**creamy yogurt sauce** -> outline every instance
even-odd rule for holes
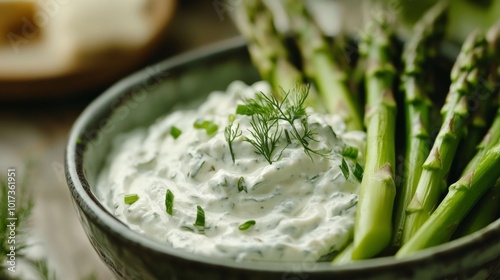
[[[251,117],[244,115],[235,115],[233,127],[239,124],[242,135],[235,138],[232,144],[235,159],[234,164],[224,132],[229,123],[228,116],[235,113],[236,107],[249,98],[254,98],[257,92],[270,93],[268,83],[258,82],[250,86],[238,81],[230,84],[226,92],[212,92],[203,104],[194,109],[178,108],[171,113],[159,119],[149,127],[135,130],[116,137],[108,160],[98,179],[96,190],[99,197],[112,213],[132,229],[162,243],[197,254],[235,259],[239,261],[317,261],[323,256],[340,249],[348,242],[352,235],[360,182],[352,173],[355,167],[355,160],[345,159],[351,175],[346,178],[341,169],[342,157],[341,152],[350,145],[364,151],[365,134],[361,132],[345,132],[345,125],[338,116],[318,114],[308,109],[308,125],[315,133],[315,141],[309,141],[310,147],[321,154],[306,154],[303,147],[294,140],[290,143],[283,134],[280,139],[274,162],[270,164],[246,139],[251,138]],[[193,124],[200,120],[206,120],[219,125],[216,133],[209,136],[206,130],[193,128]],[[165,200],[167,189],[174,195],[172,215],[167,213]],[[197,218],[197,205],[205,212],[205,227],[194,226]],[[123,197],[128,194],[137,194],[139,199],[131,204],[126,204]],[[173,125],[183,132],[176,139],[170,134]],[[255,221],[254,225],[242,230],[239,226],[248,221]],[[280,128],[290,129],[292,125],[279,121]],[[357,162],[362,163],[363,156],[359,151]]]

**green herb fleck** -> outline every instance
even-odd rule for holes
[[[238,190],[239,192],[246,191],[244,192],[248,193],[247,191],[247,187],[245,182],[244,177],[240,177],[237,184]]]
[[[130,205],[136,202],[139,198],[140,197],[136,194],[127,194],[124,196],[124,200],[125,204],[129,204]]]
[[[342,158],[342,162],[340,166],[338,167],[340,167],[343,174],[346,180],[349,178],[349,168],[346,161],[345,162],[345,158]]]
[[[341,152],[342,156],[350,158],[354,160],[356,160],[358,156],[358,149],[354,147],[350,146],[348,146]]]
[[[199,129],[204,129],[209,122],[210,121],[196,120],[194,124],[193,125],[194,128]]]
[[[175,197],[173,193],[168,189],[167,189],[166,193],[165,204],[166,208],[166,212],[170,215],[174,215],[173,214],[174,196]]]
[[[243,231],[248,229],[256,224],[257,223],[253,220],[250,220],[238,226],[239,230]]]
[[[353,174],[358,181],[361,182],[363,178],[363,175],[364,171],[362,167],[362,166],[357,163],[356,162],[355,170],[354,168]]]
[[[249,106],[241,104],[239,105],[238,105],[236,110],[236,114],[243,115],[253,115],[254,113],[252,109]]]
[[[206,120],[198,120],[193,124],[194,128],[199,129],[203,129],[206,131],[207,135],[212,135],[216,133],[218,129],[218,125],[210,121]]]
[[[218,126],[216,124],[212,123],[208,126],[207,125],[206,131],[208,135],[212,135],[216,133],[218,129]]]
[[[203,208],[201,206],[197,206],[197,215],[196,220],[194,224],[194,226],[195,226],[199,228],[204,228],[205,226],[205,214]]]
[[[235,163],[235,157],[232,144],[234,140],[238,137],[242,135],[242,130],[241,132],[239,123],[233,130],[233,125],[235,118],[234,114],[230,114],[228,118],[229,118],[229,124],[225,129],[224,133],[226,140],[227,141],[233,164]]]
[[[182,133],[182,131],[176,127],[174,126],[173,125],[170,131],[171,136],[172,135],[174,139],[177,139]]]

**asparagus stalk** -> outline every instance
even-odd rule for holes
[[[500,179],[491,190],[489,190],[481,199],[460,225],[455,234],[456,237],[462,237],[478,230],[484,227],[495,220],[500,209]],[[500,142],[500,107],[493,122],[493,123],[481,142],[478,146],[478,150],[476,154],[466,167],[463,172],[462,176],[472,171],[473,169],[488,150],[492,148],[494,144]]]
[[[396,202],[395,220],[395,228],[393,236],[393,246],[400,247],[402,240],[402,235],[406,214],[405,210],[414,194],[422,171],[422,167],[429,152],[430,144],[430,138],[428,132],[431,103],[426,93],[430,88],[431,73],[428,61],[435,57],[437,50],[445,34],[445,28],[447,20],[448,1],[441,1],[428,11],[415,26],[413,36],[405,47],[403,54],[404,70],[402,77],[405,99],[406,133],[407,137],[403,186]]]
[[[488,190],[465,218],[459,226],[454,234],[455,238],[462,237],[470,234],[482,229],[497,219],[498,215],[500,212],[500,180],[497,180],[494,187]]]
[[[333,41],[328,41],[327,44],[334,62],[339,70],[343,72],[345,76],[349,76],[349,73],[352,72],[353,68],[350,61],[354,59],[354,46],[349,44],[349,39],[347,35],[342,33],[338,33],[335,37]],[[356,101],[354,93],[349,88],[348,92],[352,93],[352,98]],[[348,85],[352,79],[345,77],[346,78]]]
[[[443,192],[443,185],[457,149],[460,138],[462,136],[468,114],[467,105],[467,96],[474,88],[477,85],[479,76],[479,68],[485,57],[486,42],[484,37],[480,32],[476,31],[469,36],[465,42],[454,66],[452,70],[451,77],[452,83],[444,105],[441,111],[444,117],[444,121],[428,156],[424,163],[422,172],[414,195],[410,203],[407,208],[407,217],[404,228],[403,235],[403,243],[415,234],[428,218],[436,207]]]
[[[471,115],[469,127],[467,134],[467,138],[461,146],[461,160],[458,164],[457,171],[462,172],[469,161],[473,158],[476,153],[477,146],[480,142],[488,126],[488,120],[491,116],[495,107],[491,101],[493,96],[497,96],[500,85],[498,79],[499,77],[498,68],[500,64],[500,21],[488,30],[486,37],[488,44],[488,62],[487,77],[478,87],[478,95],[471,99],[473,105],[471,109]]]
[[[348,246],[341,251],[332,261],[332,263],[337,264],[345,264],[350,263],[353,261],[352,258],[353,247],[354,248],[352,241]]]
[[[457,230],[454,237],[462,237],[483,228],[496,219],[500,208],[500,181],[497,181],[494,187],[485,194],[478,203],[466,217]],[[489,30],[486,37],[488,42],[488,48],[491,64],[491,68],[489,72],[488,83],[488,91],[486,94],[498,96],[499,85],[496,84],[499,76],[498,69],[500,62],[500,21]],[[499,107],[493,122],[490,128],[478,146],[472,145],[466,145],[472,147],[475,155],[463,170],[462,175],[468,173],[494,144],[500,141],[500,107]],[[487,107],[491,107],[491,98],[484,98],[483,103],[490,103]],[[486,123],[485,119],[479,123]]]
[[[487,150],[491,149],[496,143],[500,141],[500,108],[498,108],[496,116],[491,126],[479,145],[478,145],[476,154],[468,164],[464,170],[462,174],[465,174],[471,171],[471,170],[477,163],[483,157]]]
[[[324,38],[319,28],[315,23],[305,6],[303,1],[299,0],[285,0],[285,6],[290,18],[297,41],[299,47],[303,58],[304,70],[307,76],[311,78],[317,86],[320,95],[324,101],[328,112],[340,115],[346,123],[348,129],[353,130],[362,130],[363,128],[360,110],[358,104],[349,91],[347,87],[347,78],[346,73],[341,70],[340,66],[335,63],[329,44]]]
[[[397,252],[396,256],[400,257],[409,255],[417,251],[443,243],[449,240],[456,227],[485,192],[499,179],[500,161],[500,141],[494,147],[487,151],[485,155],[470,172],[460,178],[457,182],[450,186],[448,193],[436,210],[409,241]]]
[[[486,34],[486,38],[488,42],[488,50],[491,62],[489,73],[490,85],[497,94],[500,89],[500,85],[498,80],[500,77],[500,20],[490,28]]]
[[[365,122],[367,129],[367,141],[366,160],[363,179],[361,185],[354,231],[354,245],[352,255],[352,259],[363,259],[372,257],[383,250],[390,242],[392,231],[392,217],[393,205],[396,192],[394,178],[395,154],[395,129],[396,107],[393,92],[395,69],[392,63],[392,37],[385,22],[376,25],[374,32],[368,35],[362,42],[360,46],[361,53],[366,57],[367,69],[365,85],[367,94],[367,106],[365,114]]]
[[[279,96],[283,90],[288,91],[298,84],[303,82],[303,74],[290,62],[288,51],[275,27],[272,14],[261,0],[244,0],[240,6],[236,11],[234,18],[236,25],[244,37],[248,39],[249,45],[248,47],[253,63],[258,69],[262,78],[269,82],[275,94]]]

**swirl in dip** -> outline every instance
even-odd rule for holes
[[[96,189],[98,196],[114,215],[134,230],[162,243],[197,254],[235,259],[239,261],[315,261],[344,247],[352,236],[360,181],[353,174],[357,162],[362,162],[362,154],[358,151],[356,159],[346,157],[341,154],[349,147],[355,147],[360,151],[364,150],[365,136],[363,132],[345,132],[345,125],[338,116],[319,114],[307,108],[308,117],[304,118],[308,126],[313,132],[315,141],[308,141],[309,147],[318,153],[306,153],[302,145],[284,133],[280,135],[272,165],[261,155],[249,141],[252,137],[251,116],[234,114],[238,105],[255,96],[257,92],[270,93],[268,83],[258,82],[251,86],[238,82],[233,82],[226,92],[213,92],[202,105],[195,108],[177,108],[147,128],[137,129],[116,137],[108,159],[99,177]],[[225,132],[230,114],[234,116],[233,130],[238,124],[241,134],[232,141],[234,163],[232,158]],[[217,131],[210,133],[204,129],[195,128],[193,124],[202,120],[217,125]],[[166,200],[167,189],[173,194],[171,214],[167,213]],[[205,221],[203,226],[195,225],[200,207],[204,211]],[[279,127],[284,130],[291,130],[291,124],[280,120]],[[124,196],[134,194],[136,201],[125,203]],[[303,127],[298,120],[293,123],[299,133]],[[179,128],[180,135],[173,136],[172,127]]]

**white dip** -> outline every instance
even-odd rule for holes
[[[308,109],[308,125],[317,141],[309,141],[309,148],[327,155],[307,154],[296,139],[287,145],[286,135],[282,133],[275,156],[276,161],[271,164],[245,139],[252,137],[249,131],[251,117],[246,115],[235,115],[233,128],[239,124],[242,134],[232,142],[235,159],[233,163],[224,131],[229,122],[228,115],[235,114],[236,106],[255,96],[256,92],[270,93],[269,86],[263,81],[250,86],[234,81],[225,92],[213,92],[203,105],[195,109],[177,109],[159,120],[148,128],[140,129],[121,135],[115,139],[109,158],[98,180],[97,189],[98,196],[116,216],[134,230],[156,240],[193,253],[241,260],[298,261],[317,261],[322,257],[345,246],[352,235],[358,191],[360,183],[353,174],[356,160],[345,158],[350,174],[347,179],[340,168],[346,143],[363,151],[365,138],[364,132],[345,132],[345,125],[337,116],[321,115]],[[216,134],[208,135],[206,130],[192,127],[197,120],[207,120],[218,125]],[[172,216],[167,213],[165,204],[167,188],[174,195]],[[194,225],[197,218],[197,206],[201,206],[205,214],[205,226],[200,228]],[[139,199],[130,205],[123,202],[126,194],[137,194]],[[181,130],[182,134],[176,139],[170,134],[173,125]],[[256,221],[254,225],[242,231],[239,226],[250,220]],[[283,121],[279,121],[280,128],[290,130],[291,126]],[[243,181],[247,191],[237,189],[241,177]],[[298,120],[295,125],[300,133],[302,127]],[[361,163],[362,157],[360,152],[357,161]]]

